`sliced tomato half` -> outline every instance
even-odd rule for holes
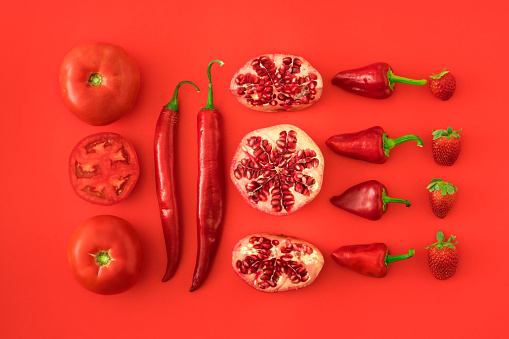
[[[120,202],[124,200],[129,196],[135,185],[139,176],[139,162],[134,148],[131,143],[119,134],[108,132],[101,132],[83,138],[74,148],[71,153],[69,163],[69,169],[71,184],[77,194],[85,200],[95,204],[104,205],[112,205]]]

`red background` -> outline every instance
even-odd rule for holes
[[[2,76],[1,83],[0,152],[2,156],[0,202],[0,291],[0,335],[5,338],[90,338],[96,336],[134,338],[199,338],[212,335],[254,337],[278,335],[322,338],[338,336],[416,338],[442,333],[458,337],[500,337],[504,331],[508,305],[506,243],[509,235],[505,213],[507,209],[507,49],[507,6],[505,1],[465,3],[461,1],[329,1],[318,4],[299,0],[282,3],[162,1],[114,1],[7,2],[0,13]],[[197,169],[196,113],[206,105],[206,66],[212,59],[222,59],[226,65],[213,68],[216,107],[224,114],[226,167],[239,141],[248,131],[281,123],[291,123],[303,129],[320,145],[325,157],[325,181],[321,193],[311,204],[292,216],[276,218],[259,212],[245,204],[227,178],[227,202],[223,236],[214,265],[206,283],[194,293],[189,292],[196,252],[196,191]],[[95,128],[81,122],[65,109],[58,90],[58,72],[61,60],[76,44],[98,40],[121,45],[137,60],[143,79],[135,107],[126,117],[108,126]],[[134,224],[144,245],[145,261],[141,279],[131,290],[116,296],[100,296],[83,289],[71,276],[66,257],[66,244],[73,231],[82,221],[96,214],[114,214]],[[259,231],[291,234],[314,243],[325,255],[325,266],[316,281],[304,290],[274,294],[256,292],[239,279],[230,266],[231,247],[242,236]],[[228,92],[229,81],[237,69],[255,55],[270,52],[287,52],[303,56],[319,70],[325,81],[322,98],[310,109],[289,113],[261,113],[242,107]],[[81,137],[101,131],[121,133],[135,145],[140,161],[142,174],[129,200],[109,208],[83,202],[71,189],[67,172],[68,154]],[[181,80],[194,80],[202,90],[198,95],[190,85],[180,89],[179,166],[183,225],[182,259],[175,277],[167,283],[161,282],[166,260],[154,183],[153,134],[160,108],[170,100],[174,87]],[[359,97],[332,86],[329,80],[341,70],[362,66],[377,61],[387,61],[399,75],[422,79],[447,67],[457,77],[457,91],[448,103],[434,98],[425,87],[397,85],[393,97],[381,101]],[[387,164],[377,165],[340,157],[328,149],[323,142],[333,134],[356,131],[381,124],[392,137],[416,133],[426,141],[422,150],[410,142],[393,150]],[[372,279],[340,268],[329,256],[340,245],[385,241],[394,254],[417,249],[413,259],[393,264],[385,279]],[[371,178],[385,183],[391,195],[411,200],[412,206],[391,205],[382,220],[372,223],[331,206],[328,199],[355,184]],[[425,246],[433,242],[437,229],[457,236],[461,260],[455,277],[438,282],[428,271]],[[431,130],[451,126],[464,131],[462,155],[453,167],[435,165],[430,150]],[[444,220],[436,219],[429,207],[425,186],[435,176],[453,182],[459,189],[455,207]]]

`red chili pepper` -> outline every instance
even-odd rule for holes
[[[395,75],[388,64],[383,62],[378,62],[370,65],[355,69],[342,71],[334,76],[332,80],[332,84],[336,85],[346,90],[366,97],[378,99],[385,99],[391,96],[393,92],[395,83],[403,83],[415,85],[424,85],[428,82],[425,79],[417,80],[400,77]]]
[[[199,158],[198,181],[198,209],[197,213],[198,233],[198,249],[195,269],[191,288],[191,292],[199,288],[207,277],[217,249],[220,236],[224,209],[224,186],[223,153],[222,119],[220,113],[214,108],[211,75],[211,67],[213,63],[219,63],[222,67],[223,61],[215,60],[208,64],[209,88],[207,106],[198,113],[198,154]]]
[[[396,146],[411,140],[416,141],[419,147],[423,147],[423,141],[420,137],[413,135],[407,135],[399,138],[393,139],[388,138],[387,134],[381,126],[375,126],[368,129],[353,133],[334,135],[326,140],[326,145],[336,153],[348,157],[379,164],[385,163],[388,160],[390,149]]]
[[[178,109],[178,90],[181,85],[186,84],[191,84],[199,91],[198,87],[194,83],[187,81],[183,81],[178,84],[171,100],[167,105],[163,107],[156,125],[154,148],[156,176],[156,187],[162,225],[167,254],[167,265],[165,274],[162,280],[164,282],[170,279],[175,273],[180,257],[180,229],[177,184],[175,164],[177,123],[179,118]]]
[[[399,255],[395,256],[389,255],[389,250],[386,244],[382,243],[371,243],[373,244],[352,245],[344,246],[337,249],[332,253],[332,257],[335,262],[340,265],[355,271],[364,275],[377,278],[381,278],[387,275],[389,264],[393,262],[409,258],[413,256],[415,252],[415,249],[410,249],[408,254]]]
[[[382,217],[386,210],[387,204],[395,202],[400,203],[404,203],[408,208],[411,204],[409,201],[401,199],[391,198],[387,196],[386,187],[376,180],[371,180],[356,185],[348,189],[341,195],[332,197],[330,200],[332,204],[351,213],[370,220],[378,220]]]

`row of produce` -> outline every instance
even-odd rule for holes
[[[290,215],[306,205],[319,193],[323,180],[324,158],[318,146],[304,131],[293,125],[278,125],[249,132],[239,144],[231,163],[230,178],[240,194],[250,206],[273,215]],[[76,47],[65,56],[60,69],[60,87],[64,104],[82,121],[95,126],[107,125],[119,119],[131,109],[136,99],[140,82],[140,74],[136,63],[122,47],[104,43],[88,43]],[[68,259],[74,276],[86,288],[99,294],[117,294],[133,286],[139,275],[142,261],[142,249],[134,229],[128,222],[118,217],[101,215],[91,218],[76,229],[68,245]],[[190,292],[198,289],[204,282],[212,265],[221,234],[224,211],[224,172],[223,165],[222,116],[213,103],[211,68],[215,63],[223,65],[222,61],[214,60],[207,67],[209,86],[206,106],[198,114],[198,202],[197,211],[198,253]],[[251,109],[270,112],[303,109],[314,103],[321,96],[323,84],[322,76],[304,59],[295,55],[267,54],[251,59],[231,78],[230,91],[237,100]],[[103,132],[84,137],[74,148],[69,159],[69,172],[72,185],[78,196],[92,203],[104,205],[118,204],[129,196],[139,178],[139,166],[135,150],[131,143],[117,133]],[[235,271],[254,288],[269,292],[300,288],[312,282],[323,266],[323,256],[316,247],[300,239],[268,234],[259,234],[245,237],[234,247],[232,264]],[[157,194],[167,255],[167,267],[162,281],[167,281],[175,274],[180,258],[180,231],[178,186],[175,158],[178,151],[176,135],[179,115],[178,104],[178,90],[184,83],[199,88],[189,80],[177,84],[172,100],[161,110],[155,129],[154,152]],[[347,157],[379,164],[387,161],[390,149],[411,139],[422,147],[423,140],[413,135],[390,140],[382,127],[376,126],[362,131],[331,136],[326,143],[333,151]],[[395,76],[388,64],[378,63],[362,68],[341,72],[333,78],[332,83],[351,92],[376,99],[389,98],[396,82],[424,85],[426,80],[415,81]],[[380,220],[389,202],[401,202],[410,205],[406,200],[388,198],[385,186],[374,179],[354,186],[331,199],[331,204],[370,220]],[[403,257],[392,257],[384,244],[344,246],[331,255],[337,263],[371,276],[384,277],[390,262],[413,256],[413,250]],[[435,131],[432,142],[433,156],[438,164],[453,165],[461,148],[461,133],[450,128]],[[457,188],[439,179],[433,179],[428,187],[431,207],[438,217],[443,218],[451,208]],[[429,78],[432,94],[447,101],[454,94],[455,82],[453,75],[445,71]],[[451,272],[455,261],[440,259],[441,268],[432,268],[431,252],[444,253],[446,248],[455,251],[453,236],[447,242],[439,231],[436,244],[430,248],[430,268],[443,278],[445,270]],[[375,256],[379,267],[375,269]]]

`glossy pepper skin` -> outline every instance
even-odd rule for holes
[[[335,135],[326,140],[326,145],[336,153],[351,158],[378,164],[383,164],[388,160],[390,150],[394,147],[411,140],[416,141],[419,147],[423,147],[423,141],[420,137],[413,135],[407,135],[399,138],[393,139],[388,138],[387,134],[383,128],[379,126],[375,126],[358,132]]]
[[[395,76],[389,64],[382,62],[378,62],[366,66],[355,69],[347,70],[340,72],[333,77],[331,83],[340,87],[347,91],[366,97],[377,99],[385,99],[390,97],[393,94],[395,82],[403,83],[415,85],[424,85],[428,82],[425,79],[417,80]]]
[[[165,273],[162,280],[164,282],[170,279],[174,274],[177,268],[180,257],[180,241],[181,233],[180,226],[177,177],[175,164],[176,154],[176,141],[177,127],[179,118],[178,103],[178,90],[182,84],[191,84],[199,91],[198,87],[194,83],[187,81],[183,81],[177,85],[171,100],[161,111],[156,126],[154,142],[155,173],[156,179],[156,189],[167,255],[167,265]]]
[[[197,123],[198,135],[198,185],[197,192],[198,196],[197,217],[197,231],[198,245],[195,269],[190,292],[194,291],[202,285],[208,275],[216,253],[222,230],[224,207],[224,194],[223,145],[223,131],[221,114],[214,108],[212,86],[210,70],[213,63],[219,63],[222,67],[223,61],[215,60],[208,65],[209,88],[207,106],[198,113]]]
[[[399,255],[395,256],[389,255],[389,250],[386,244],[382,243],[374,243],[370,244],[352,245],[343,246],[335,250],[332,254],[333,261],[342,266],[364,275],[377,278],[382,278],[386,276],[388,272],[389,264],[396,261],[407,259],[413,256],[415,252],[415,249],[410,249],[408,254]]]
[[[338,196],[334,196],[329,200],[333,205],[354,214],[367,219],[375,221],[381,219],[387,208],[387,204],[395,202],[400,203],[404,203],[408,208],[411,204],[409,201],[402,199],[391,198],[387,196],[386,187],[381,183],[375,180],[370,180],[358,184],[347,189],[345,192]]]

